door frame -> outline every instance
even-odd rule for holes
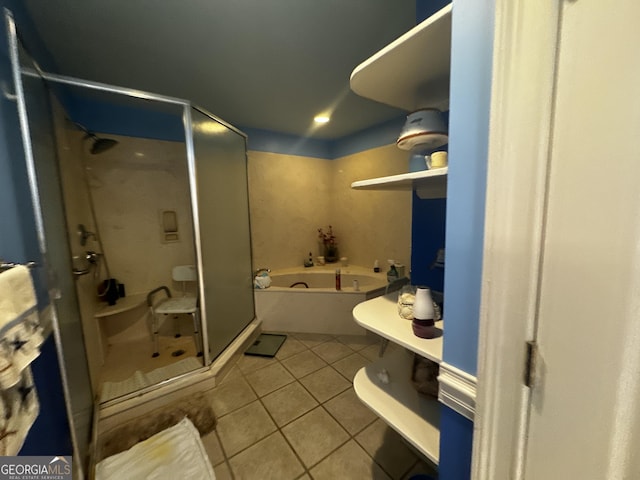
[[[523,478],[524,472],[530,390],[524,383],[527,341],[535,340],[539,294],[539,283],[543,246],[555,86],[555,79],[561,9],[561,1],[496,0],[486,204],[478,356],[478,377],[479,381],[474,431],[472,479]]]

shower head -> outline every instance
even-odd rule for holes
[[[85,140],[91,138],[93,142],[90,148],[90,154],[95,155],[105,152],[113,147],[118,144],[117,140],[99,137],[79,123],[75,123],[75,125],[86,133]]]

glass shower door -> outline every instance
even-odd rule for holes
[[[244,135],[196,108],[191,109],[198,205],[199,231],[202,271],[201,304],[209,347],[208,361],[214,360],[255,317],[253,290],[247,174],[246,139]]]

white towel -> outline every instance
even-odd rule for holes
[[[22,372],[18,382],[10,389],[0,392],[0,456],[12,456],[17,455],[23,445],[29,431],[39,413],[39,403],[30,367],[26,367]]]
[[[260,275],[259,275],[254,278],[254,287],[258,289],[264,289],[268,288],[271,284],[271,277],[266,272]]]
[[[29,269],[24,266],[16,266],[0,274],[0,329],[22,315],[26,314],[37,306],[37,301]]]
[[[99,480],[145,479],[149,480],[174,479],[205,480],[215,480],[215,475],[207,454],[198,432],[189,419],[185,417],[181,422],[135,445],[131,449],[107,458],[96,464],[95,478]]]
[[[22,372],[39,354],[39,347],[43,341],[42,332],[38,317],[37,300],[29,269],[23,266],[17,266],[0,274],[0,389],[9,389],[19,381]]]

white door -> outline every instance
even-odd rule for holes
[[[539,346],[538,382],[531,394],[524,479],[640,479],[640,298],[640,50],[640,2],[633,0],[610,2],[579,0],[562,2],[555,98],[548,172],[546,219],[543,235],[536,339]]]
[[[475,419],[473,478],[478,479],[583,480],[640,479],[640,345],[640,51],[640,3],[636,0],[605,2],[594,0],[496,0],[496,30],[494,56],[478,375],[478,406]],[[539,352],[534,388],[524,386],[525,342],[529,339],[537,341]]]

